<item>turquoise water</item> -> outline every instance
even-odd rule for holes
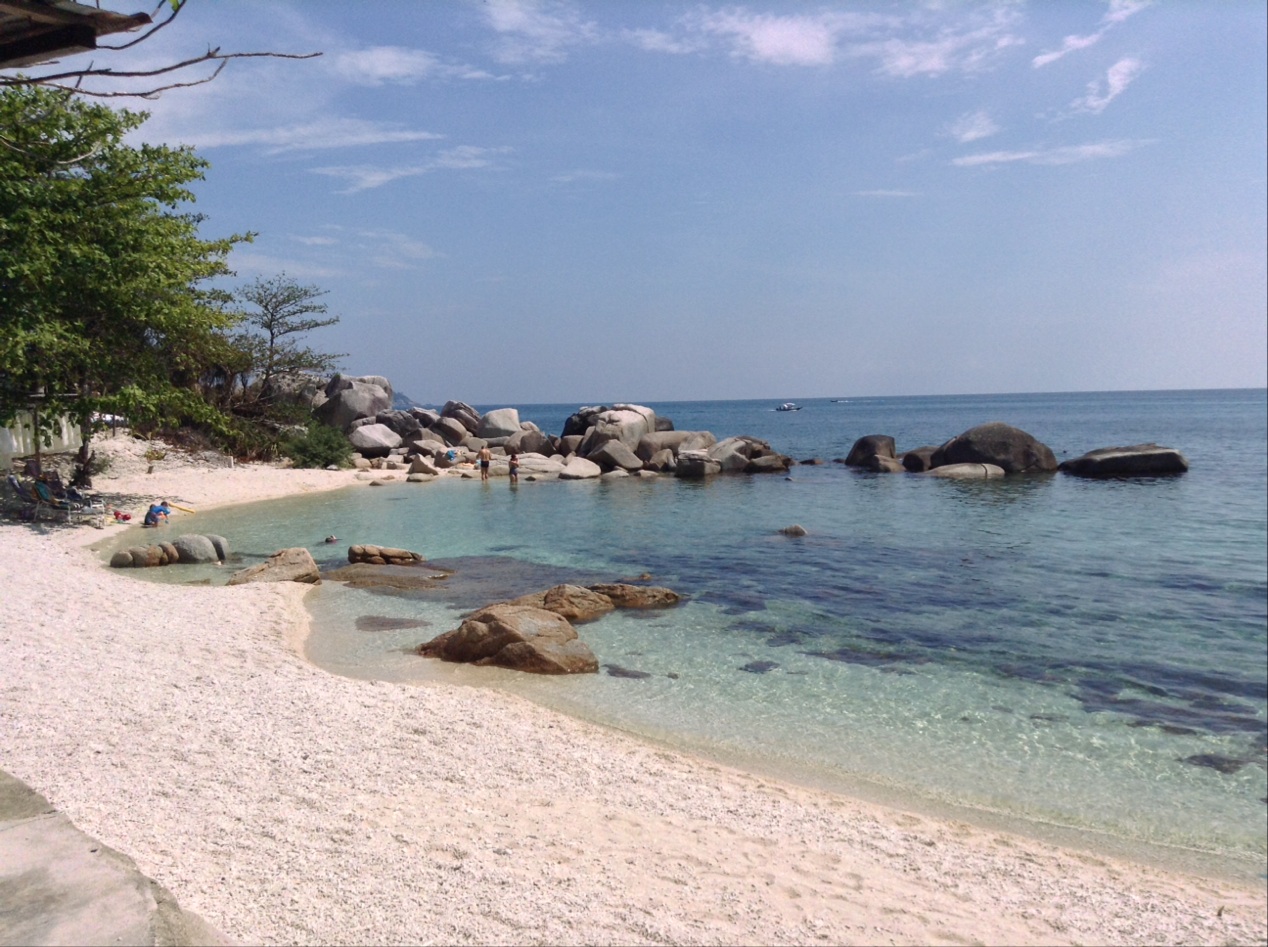
[[[795,466],[790,475],[566,483],[450,482],[391,485],[200,515],[199,530],[223,533],[248,562],[289,544],[309,546],[319,561],[339,562],[349,541],[405,546],[458,570],[445,590],[387,596],[326,583],[308,598],[316,620],[309,657],[340,674],[396,680],[442,679],[506,688],[589,719],[805,782],[877,790],[873,794],[1089,833],[1097,837],[1206,854],[1236,874],[1261,875],[1264,868],[1268,668],[1268,399],[1262,390],[812,400],[796,413],[776,413],[769,402],[652,403],[679,428],[759,436],[798,459],[843,457],[859,435],[891,433],[902,449],[939,442],[975,424],[997,419],[1022,427],[1066,457],[1096,447],[1154,441],[1183,450],[1192,470],[1177,478],[1101,482],[1058,476],[971,483],[862,473],[834,464]],[[466,609],[563,581],[609,581],[646,573],[689,597],[673,611],[617,614],[578,628],[606,668],[600,675],[559,679],[439,665],[407,653],[417,643],[455,626]],[[575,405],[521,406],[521,416],[557,433]],[[793,540],[777,531],[796,522],[810,534]],[[612,676],[613,667],[649,676]]]

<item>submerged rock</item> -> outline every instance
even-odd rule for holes
[[[575,630],[567,620],[554,612],[526,605],[503,603],[482,609],[467,618],[458,628],[443,634],[419,646],[418,654],[447,661],[499,667],[544,674],[598,673],[598,662],[590,648],[578,639]]]
[[[1073,459],[1062,462],[1059,466],[1061,472],[1085,478],[1103,478],[1170,475],[1185,473],[1189,467],[1187,459],[1177,450],[1151,443],[1131,446],[1099,448]]]

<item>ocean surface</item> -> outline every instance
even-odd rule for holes
[[[338,674],[401,681],[441,680],[507,689],[568,713],[757,771],[925,810],[985,821],[1186,867],[1262,880],[1265,869],[1268,721],[1268,397],[1264,389],[921,397],[809,399],[798,412],[778,413],[769,401],[648,403],[680,429],[757,436],[801,462],[789,474],[595,482],[442,481],[356,489],[198,514],[197,530],[224,534],[246,565],[284,546],[305,545],[322,564],[337,565],[353,541],[406,547],[456,571],[441,590],[389,595],[325,583],[307,598],[315,620],[308,657]],[[604,666],[599,675],[552,678],[439,664],[409,653],[418,643],[455,626],[470,608],[561,582],[614,581],[648,574],[689,599],[673,611],[616,613],[577,629]],[[935,443],[992,419],[1025,429],[1066,459],[1094,448],[1152,441],[1182,450],[1192,469],[1178,477],[1093,481],[1058,475],[976,482],[864,473],[835,464],[862,434],[890,434],[902,450]],[[555,434],[578,405],[517,405],[522,417]],[[778,531],[795,522],[809,535],[791,539]],[[198,576],[154,569],[166,582]]]

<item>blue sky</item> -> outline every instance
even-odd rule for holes
[[[133,55],[148,62],[206,49],[323,52],[315,61],[235,61],[215,82],[148,102],[147,138],[193,144],[213,164],[197,200],[209,236],[250,229],[260,236],[233,256],[240,277],[283,273],[324,288],[341,324],[312,336],[318,347],[347,352],[346,371],[383,374],[419,402],[459,399],[477,404],[1265,386],[1268,357],[1266,278],[1266,11],[1263,2],[787,3],[553,2],[192,0],[175,24]]]

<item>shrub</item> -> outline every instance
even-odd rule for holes
[[[311,422],[303,434],[293,437],[283,445],[282,453],[291,458],[296,467],[311,468],[323,468],[333,465],[341,467],[350,466],[352,447],[346,436],[339,430],[317,422]]]

